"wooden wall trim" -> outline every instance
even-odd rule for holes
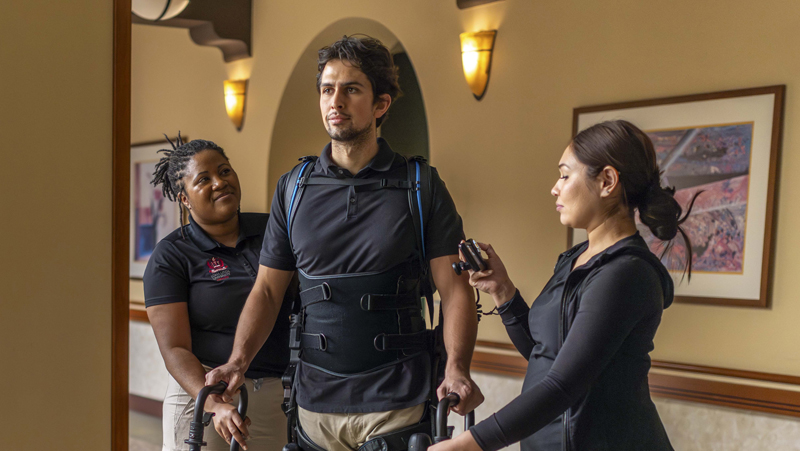
[[[162,418],[163,414],[162,408],[163,402],[131,394],[129,396],[129,402],[130,410],[155,417]]]
[[[474,351],[471,368],[474,371],[480,371],[498,374],[508,376],[513,376],[522,377],[526,374],[527,362],[522,356],[517,357],[481,351]]]
[[[662,361],[652,361],[652,369],[684,372],[688,375],[662,374],[656,371],[649,374],[650,390],[653,396],[662,397],[768,413],[800,417],[800,391],[752,385],[752,381],[780,383],[800,387],[800,377],[784,375]],[[478,349],[473,355],[472,370],[508,376],[521,377],[525,375],[527,361],[521,356],[482,350]],[[504,351],[515,349],[512,344],[478,341],[477,346]],[[741,383],[712,380],[694,377],[690,374],[702,374],[741,379]]]
[[[724,368],[687,364],[674,362],[654,360],[652,363],[653,368],[672,370],[712,375],[738,378],[757,381],[772,382],[795,385],[800,386],[800,377],[769,373],[757,372]]]
[[[129,206],[130,170],[131,36],[131,0],[113,0],[113,22],[112,141],[112,239],[111,254],[112,290],[110,300],[112,304],[111,339],[111,449],[115,451],[127,451],[129,442],[128,431],[128,392],[129,306]]]
[[[655,373],[649,373],[650,391],[652,395],[669,398],[722,406],[762,412],[800,417],[800,392],[724,382]]]
[[[149,323],[149,319],[147,313],[144,309],[130,308],[129,313],[129,320],[134,321]]]

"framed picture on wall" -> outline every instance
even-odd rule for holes
[[[672,248],[661,260],[675,279],[675,302],[721,305],[768,307],[774,230],[776,176],[782,133],[782,116],[785,85],[576,108],[573,117],[573,137],[578,132],[602,121],[620,119],[628,120],[646,132],[653,142],[662,174],[662,186],[676,187],[675,198],[685,209],[694,194],[702,190],[688,219],[683,226],[691,241],[691,250],[687,249],[679,234]],[[661,255],[663,245],[637,218],[637,227],[655,254]],[[586,230],[568,229],[568,246],[586,240]],[[684,278],[682,269],[690,250],[693,258],[691,284]]]
[[[130,232],[130,278],[142,278],[148,260],[159,240],[180,226],[180,212],[178,204],[165,198],[160,187],[154,187],[151,183],[156,164],[160,158],[158,150],[171,147],[164,141],[152,142],[131,145]]]

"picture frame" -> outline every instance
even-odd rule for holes
[[[687,250],[679,234],[674,241],[672,248],[662,259],[675,280],[675,302],[684,303],[769,308],[773,258],[776,179],[781,147],[785,85],[764,87],[582,107],[573,109],[573,135],[599,122],[620,119],[628,120],[646,132],[653,140],[662,173],[662,186],[675,186],[675,197],[685,210],[695,191],[703,190],[683,227],[692,241],[693,263],[691,282],[686,279],[683,269]],[[655,253],[663,245],[637,220],[637,227]],[[567,248],[587,239],[585,230],[568,229]]]
[[[165,140],[131,144],[130,193],[130,279],[142,279],[149,257],[156,245],[161,239],[181,225],[180,218],[181,212],[177,202],[173,202],[163,196],[161,187],[155,187],[151,183],[156,162],[161,158],[157,152],[162,149],[172,147]]]

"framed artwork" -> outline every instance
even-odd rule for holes
[[[673,248],[661,259],[675,280],[675,302],[758,307],[768,307],[774,232],[773,227],[776,175],[782,135],[782,116],[785,85],[576,108],[573,117],[573,136],[582,130],[602,121],[620,119],[628,120],[646,132],[653,142],[662,174],[662,186],[674,186],[676,199],[685,210],[695,192],[703,190],[683,227],[691,241],[691,249],[687,249],[680,235],[675,238]],[[637,218],[637,227],[656,255],[660,255],[664,245]],[[568,229],[568,246],[586,240],[586,230]],[[692,253],[693,261],[691,283],[682,276],[688,251]]]
[[[130,234],[130,278],[142,278],[148,260],[159,240],[180,226],[180,212],[178,204],[167,199],[163,195],[160,187],[154,187],[151,183],[156,164],[160,158],[158,150],[171,147],[168,143],[164,141],[145,143],[131,145]]]

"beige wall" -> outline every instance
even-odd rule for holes
[[[61,450],[108,450],[110,446],[111,330],[111,154],[112,60],[112,2],[100,0],[52,1],[30,0],[22,2],[0,1],[0,136],[2,140],[3,196],[0,229],[3,245],[3,281],[0,285],[0,383],[3,389],[0,417],[0,448],[6,450],[56,449]]]
[[[800,266],[788,250],[800,248],[793,225],[800,221],[800,206],[790,200],[800,194],[800,180],[790,175],[800,170],[800,158],[793,150],[800,136],[795,110],[800,94],[794,87],[800,80],[800,38],[795,31],[800,5],[796,1],[658,2],[625,1],[539,2],[508,0],[460,12],[453,3],[416,0],[389,3],[364,0],[339,1],[333,9],[325,2],[275,1],[255,1],[252,72],[245,125],[238,134],[225,116],[220,90],[227,71],[218,50],[193,46],[185,31],[134,26],[134,140],[151,140],[180,128],[193,137],[213,138],[229,150],[245,187],[244,208],[263,211],[268,209],[268,194],[277,174],[289,169],[268,167],[278,114],[301,114],[289,105],[281,110],[282,96],[301,55],[320,32],[341,19],[359,17],[375,20],[392,32],[406,49],[416,69],[429,119],[431,161],[439,168],[464,219],[467,234],[492,243],[504,259],[516,283],[531,301],[550,275],[556,256],[565,248],[565,232],[554,211],[550,189],[557,175],[556,163],[571,134],[572,108],[585,105],[778,84],[788,84],[779,194],[773,308],[766,310],[678,305],[668,309],[657,338],[654,358],[753,370],[800,375],[800,359],[794,356],[800,333],[795,323],[800,314],[797,274]],[[499,29],[489,89],[481,102],[474,101],[461,73],[458,33],[489,27]],[[481,338],[507,341],[496,317],[481,321]],[[281,134],[318,133],[322,124],[281,124]],[[316,153],[317,148],[298,149],[299,154]],[[463,176],[470,173],[480,178],[481,184]],[[307,80],[309,90],[313,90],[313,79]]]

